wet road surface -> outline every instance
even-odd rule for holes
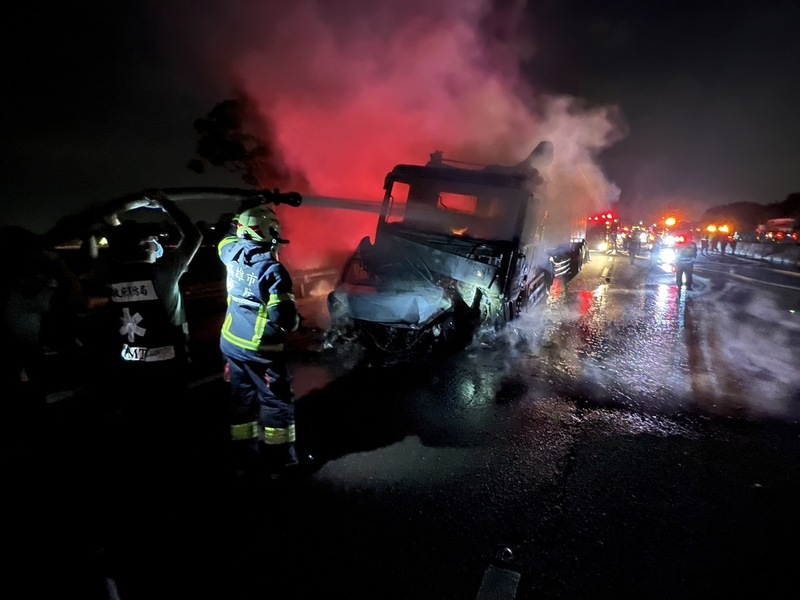
[[[695,290],[689,295],[671,285],[672,274],[657,272],[644,257],[630,265],[626,256],[596,256],[565,289],[556,288],[548,304],[499,336],[483,335],[466,351],[441,363],[377,369],[358,367],[352,353],[321,351],[313,334],[294,352],[299,436],[304,450],[317,461],[298,477],[280,482],[231,478],[226,468],[221,411],[224,386],[212,373],[190,392],[195,409],[179,442],[151,453],[138,446],[120,454],[131,462],[109,468],[97,429],[110,426],[95,404],[76,400],[53,403],[25,421],[35,427],[41,443],[15,445],[10,475],[13,567],[31,598],[91,588],[111,576],[120,599],[212,597],[237,599],[266,596],[423,599],[775,597],[794,581],[800,531],[800,429],[798,425],[798,320],[789,310],[799,299],[789,290],[777,292],[697,268]]]

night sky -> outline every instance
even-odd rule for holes
[[[675,208],[697,216],[708,206],[743,201],[773,204],[800,190],[800,13],[797,3],[534,0],[316,0],[199,0],[116,2],[27,3],[6,16],[3,36],[5,85],[2,148],[2,221],[44,231],[62,215],[90,204],[152,187],[242,184],[237,175],[211,171],[199,176],[186,168],[197,141],[192,122],[241,89],[252,95],[275,128],[275,142],[289,164],[305,173],[317,195],[378,200],[385,173],[397,162],[423,163],[435,149],[464,160],[511,164],[524,158],[542,138],[555,143],[551,194],[587,213],[617,204],[624,218],[649,220]],[[198,218],[208,218],[201,207],[192,207]]]

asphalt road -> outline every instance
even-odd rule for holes
[[[122,600],[162,598],[247,598],[267,596],[409,599],[674,598],[783,597],[794,585],[800,535],[800,437],[797,376],[798,333],[795,292],[739,280],[699,262],[694,293],[679,292],[643,258],[629,266],[627,257],[597,257],[565,288],[555,290],[547,305],[500,336],[481,336],[470,349],[441,363],[378,369],[359,367],[355,350],[322,351],[320,333],[312,331],[293,350],[299,436],[303,451],[317,458],[303,473],[284,482],[228,476],[222,421],[225,387],[214,374],[213,327],[194,341],[208,350],[203,375],[186,399],[193,408],[175,444],[149,451],[147,431],[121,451],[114,444],[114,421],[104,414],[102,398],[70,398],[30,411],[8,427],[16,441],[9,454],[7,583],[15,598],[84,597],[108,584]],[[757,335],[767,322],[773,326],[769,336]]]

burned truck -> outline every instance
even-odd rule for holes
[[[428,356],[433,352],[450,353],[466,347],[483,328],[499,329],[545,299],[555,278],[580,269],[583,254],[562,248],[556,257],[544,247],[543,236],[546,213],[544,183],[540,170],[552,160],[552,143],[543,140],[525,160],[514,166],[477,166],[445,160],[441,152],[434,152],[426,165],[398,164],[385,176],[385,191],[374,239],[365,236],[345,264],[340,278],[328,298],[332,338],[357,340],[371,356],[371,361],[396,362]]]

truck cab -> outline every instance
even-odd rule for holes
[[[527,160],[513,167],[494,166],[470,167],[449,165],[438,151],[426,165],[398,164],[385,177],[383,200],[374,238],[365,237],[345,264],[340,278],[328,299],[332,332],[347,332],[384,360],[423,356],[438,348],[451,349],[466,346],[480,328],[499,328],[545,298],[554,277],[552,260],[543,247],[544,197],[540,192],[543,182],[534,160],[542,151],[542,142]]]

